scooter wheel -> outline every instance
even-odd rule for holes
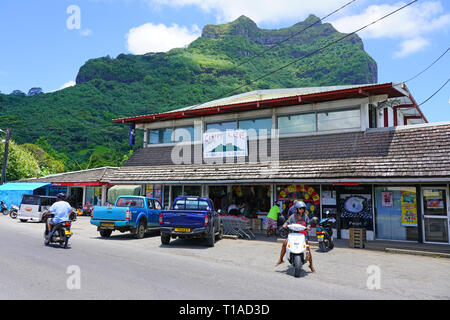
[[[326,252],[326,248],[324,242],[322,241],[323,242],[319,242],[319,247],[322,252]]]

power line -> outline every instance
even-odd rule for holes
[[[428,98],[417,106],[420,106],[427,102],[428,101],[442,89],[450,80],[450,77],[443,85]]]
[[[248,84],[240,86],[224,94],[225,96],[246,86],[250,84],[260,80],[281,70],[301,60],[311,56],[337,43],[347,38],[368,27],[388,17],[409,6],[418,1],[419,0],[413,0],[407,4],[393,11],[358,29],[338,39],[327,44],[320,48],[289,63],[262,76],[252,81]]]
[[[315,22],[311,24],[299,31],[292,34],[286,38],[255,55],[244,61],[234,66],[230,69],[229,68],[228,72],[234,70],[243,65],[249,62],[252,62],[252,64],[258,72],[259,70],[256,66],[252,61],[253,60],[258,57],[260,57],[269,51],[289,40],[319,23],[336,13],[353,3],[357,1],[358,0],[351,0],[337,9],[326,15]],[[194,108],[200,104],[198,104],[185,109],[188,110]],[[223,97],[223,95],[221,95],[221,96],[214,99],[211,100],[213,100],[220,99],[218,98]]]
[[[332,15],[343,9],[357,0],[352,0],[339,8],[328,14],[322,18],[321,18],[312,24],[311,24],[303,29],[293,34],[281,41],[273,45],[252,57],[248,59],[237,65],[230,70],[232,70],[239,67],[240,66],[247,63],[252,60],[263,55],[264,54],[269,51],[283,43],[291,39],[310,28],[321,22]]]
[[[403,82],[405,83],[414,79],[426,71],[431,67],[445,55],[450,49],[450,47],[448,48],[447,48],[445,52],[440,55],[437,59],[426,68],[422,71],[417,74],[411,78]]]

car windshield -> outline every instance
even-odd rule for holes
[[[143,199],[128,197],[123,197],[119,198],[116,204],[117,207],[138,207],[143,208],[144,206],[144,201]]]
[[[176,201],[173,207],[173,209],[178,210],[210,210],[210,208],[208,202],[204,200],[192,199],[181,199]]]
[[[35,196],[30,196],[24,195],[22,199],[22,200],[21,204],[32,205],[39,205],[40,203],[40,198]]]

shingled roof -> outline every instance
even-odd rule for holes
[[[260,162],[178,165],[155,165],[151,166],[133,165],[133,161],[129,161],[127,166],[105,173],[103,180],[112,183],[146,182],[161,183],[181,182],[186,183],[218,183],[226,181],[230,182],[278,182],[294,180],[303,181],[309,180],[322,181],[411,181],[450,181],[450,122],[386,128],[372,129],[362,132],[294,138],[292,138],[292,147],[280,151],[280,161],[276,163]],[[151,148],[141,149],[141,155],[151,152]],[[302,153],[301,160],[295,155],[296,151]]]
[[[99,182],[104,182],[103,178],[106,174],[110,175],[113,171],[119,169],[115,167],[100,167],[102,168],[97,168],[77,171],[55,174],[37,178],[24,179],[20,182],[41,182],[64,183],[76,183]]]

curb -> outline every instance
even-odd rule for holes
[[[450,254],[437,252],[429,252],[412,250],[404,249],[389,248],[385,248],[384,251],[388,253],[406,254],[413,255],[425,256],[429,257],[442,258],[446,258],[450,259]]]

